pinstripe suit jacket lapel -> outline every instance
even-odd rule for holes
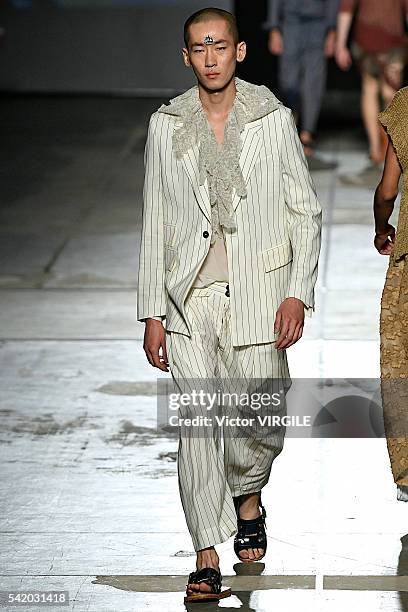
[[[199,169],[198,165],[199,153],[199,146],[196,144],[190,148],[180,160],[185,171],[190,181],[200,207],[203,213],[211,223],[211,209],[208,185],[207,179],[203,185],[199,185]]]
[[[241,135],[242,146],[240,156],[240,164],[245,182],[247,184],[252,170],[259,154],[261,148],[262,140],[261,136],[262,132],[262,121],[259,119],[246,125],[244,130]],[[233,196],[232,204],[235,211],[242,198],[235,192]]]

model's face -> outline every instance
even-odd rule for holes
[[[245,58],[246,50],[245,41],[235,45],[227,22],[221,19],[216,19],[200,23],[192,24],[189,29],[189,48],[183,48],[183,58],[186,66],[191,66],[199,82],[208,89],[215,91],[225,86],[234,75],[237,61],[241,62]],[[211,39],[211,44],[205,43]]]

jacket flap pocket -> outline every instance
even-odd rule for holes
[[[163,226],[164,235],[163,236],[164,244],[167,245],[171,246],[175,244],[176,230],[177,226],[174,224],[164,223]]]
[[[168,271],[172,271],[175,267],[178,261],[178,253],[176,249],[165,246],[164,252],[165,262],[165,269]]]
[[[293,258],[292,248],[290,240],[265,250],[261,252],[265,272],[270,271],[289,263]]]

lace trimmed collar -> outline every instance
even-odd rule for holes
[[[199,142],[199,134],[197,130],[197,115],[204,112],[199,95],[199,89],[197,84],[185,92],[171,99],[168,105],[162,104],[158,111],[178,118],[175,124],[176,129],[173,134],[173,149],[178,160],[190,148]],[[277,109],[281,102],[266,86],[253,84],[235,76],[236,94],[233,107],[240,133],[244,128],[246,123],[261,118]]]

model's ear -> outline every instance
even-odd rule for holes
[[[246,55],[246,44],[243,40],[242,42],[238,43],[237,48],[237,60],[238,62],[242,62],[245,59]]]
[[[182,51],[183,59],[185,66],[189,67],[190,66],[191,66],[190,62],[189,55],[187,48],[183,48]]]

